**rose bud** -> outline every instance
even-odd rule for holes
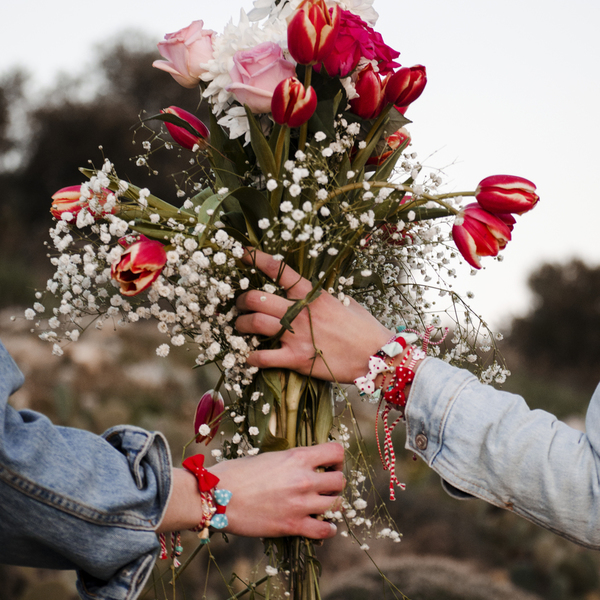
[[[377,117],[380,114],[383,97],[383,91],[382,82],[379,76],[374,70],[370,63],[366,68],[359,72],[355,85],[356,91],[359,97],[350,100],[351,111],[364,119],[369,119]]]
[[[190,89],[199,85],[200,76],[207,71],[201,65],[206,63],[213,58],[213,42],[214,30],[203,30],[203,21],[193,21],[189,26],[174,33],[166,34],[164,41],[158,43],[158,49],[160,53],[166,60],[160,60],[154,61],[153,66],[169,73],[182,86]]]
[[[315,90],[310,86],[307,91],[303,85],[296,77],[291,77],[280,82],[274,90],[271,102],[271,110],[274,121],[279,124],[284,124],[290,127],[298,127],[308,121],[315,111],[317,104],[317,96]]]
[[[408,145],[410,141],[411,137],[409,133],[405,128],[401,128],[385,139],[385,144],[384,151],[380,154],[373,155],[367,160],[367,164],[376,165],[378,166],[384,163],[394,151],[404,144]]]
[[[218,430],[224,409],[224,400],[220,393],[214,390],[210,390],[202,396],[197,406],[194,422],[194,432],[197,434],[195,442],[200,443],[204,441],[207,446],[215,436]]]
[[[287,31],[288,50],[296,62],[303,65],[313,65],[325,59],[331,51],[337,37],[340,25],[341,9],[339,5],[335,4],[330,12],[323,0],[303,0],[289,20]]]
[[[480,256],[496,256],[500,250],[504,248],[511,239],[511,227],[502,219],[486,211],[477,203],[471,203],[462,209],[456,217],[452,230],[453,239],[458,249],[468,263],[476,269],[481,269]]]
[[[202,150],[207,147],[210,134],[209,130],[203,122],[194,115],[183,109],[173,106],[166,108],[160,112],[174,115],[185,121],[195,129],[196,135],[190,132],[186,129],[173,123],[165,122],[166,127],[173,140],[180,146],[189,150],[193,150],[197,146]]]
[[[394,104],[398,108],[407,107],[419,97],[423,91],[427,82],[426,69],[423,65],[417,65],[412,67],[404,67],[387,77],[384,83],[385,89],[385,102]]]
[[[532,209],[539,200],[539,196],[535,193],[536,187],[531,181],[520,177],[507,175],[495,175],[486,178],[480,182],[476,190],[476,197],[480,205],[486,210],[493,213],[511,213],[522,214]]]
[[[127,247],[119,259],[111,265],[111,277],[120,284],[120,293],[125,296],[134,296],[146,289],[158,278],[167,260],[167,256],[163,246],[160,242],[151,240],[140,234],[138,241],[128,245],[125,240],[119,242]]]

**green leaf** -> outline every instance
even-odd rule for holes
[[[277,369],[264,369],[260,371],[265,382],[272,392],[278,401],[281,399],[282,393],[281,370]]]
[[[289,446],[287,439],[274,436],[268,428],[260,446],[260,452],[268,452],[288,450]]]
[[[188,200],[195,206],[201,206],[205,200],[209,197],[214,194],[213,190],[210,188],[205,188],[195,195]]]
[[[258,225],[260,219],[268,219],[270,223],[273,223],[274,215],[269,202],[265,195],[257,189],[248,187],[241,187],[230,193],[238,202],[246,221],[248,232],[251,238],[254,237],[253,243],[256,244],[260,240],[261,234],[261,230]]]
[[[407,124],[412,122],[403,115],[396,109],[392,108],[388,114],[384,129],[383,130],[383,137],[388,137],[393,134]]]
[[[237,140],[230,140],[218,123],[216,118],[211,110],[210,118],[211,146],[209,152],[209,158],[212,167],[215,173],[215,188],[227,187],[229,189],[234,189],[240,186],[241,181],[237,173],[244,173],[247,167],[245,166],[246,156],[241,146]]]
[[[319,386],[320,387],[317,403],[318,406],[315,420],[314,433],[314,441],[318,444],[324,443],[328,441],[331,430],[333,426],[333,401],[331,388],[330,384],[321,382]]]
[[[270,173],[274,178],[278,175],[276,167],[276,162],[272,151],[263,133],[261,128],[254,115],[246,104],[244,107],[248,118],[250,128],[251,144],[264,177],[268,177]]]
[[[371,275],[367,276],[362,275],[360,270],[355,270],[352,274],[353,279],[354,279],[352,287],[355,289],[359,289],[366,288],[371,286],[375,286],[383,293],[385,293],[385,287],[381,278],[377,273],[372,273]]]
[[[202,203],[196,217],[197,222],[207,225],[216,215],[224,199],[223,195],[213,193],[213,194],[205,199]],[[211,211],[211,214],[207,214]]]

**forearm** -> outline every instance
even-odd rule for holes
[[[521,397],[481,384],[466,371],[451,367],[436,359],[427,359],[418,370],[407,404],[407,448],[419,456],[447,482],[459,490],[516,513],[575,542],[600,549],[600,460],[595,450],[593,433],[584,434],[569,427],[544,411],[531,411]],[[590,411],[597,411],[598,396],[592,402]]]

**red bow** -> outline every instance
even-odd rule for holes
[[[219,478],[204,468],[204,455],[199,454],[186,458],[181,465],[195,475],[198,481],[198,487],[201,492],[207,492],[215,488],[219,482]]]

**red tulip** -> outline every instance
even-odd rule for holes
[[[511,239],[511,232],[512,226],[499,215],[494,215],[485,210],[477,203],[471,203],[462,209],[456,217],[452,230],[453,239],[458,249],[469,264],[476,269],[481,269],[480,256],[496,256],[506,245]]]
[[[165,122],[166,127],[173,140],[180,146],[189,150],[193,150],[196,145],[200,149],[204,149],[207,147],[210,134],[209,130],[203,122],[194,115],[183,109],[173,106],[171,106],[166,109],[161,110],[162,113],[166,113],[174,115],[185,121],[195,129],[195,135],[182,127],[169,122]]]
[[[291,127],[298,127],[308,121],[315,111],[317,104],[317,98],[315,90],[310,86],[307,91],[303,85],[296,77],[291,77],[284,80],[278,84],[273,93],[271,104],[271,110],[274,121],[279,124],[285,124]]]
[[[406,107],[416,100],[420,96],[424,89],[427,82],[426,69],[423,65],[416,65],[412,67],[404,67],[387,77],[384,83],[385,89],[385,102],[394,104],[398,108]]]
[[[84,208],[89,208],[89,200],[81,195],[81,185],[76,185],[63,188],[56,192],[52,197],[52,204],[50,210],[51,214],[59,221],[64,213],[69,213],[75,217]],[[109,190],[103,189],[101,194],[96,194],[96,197],[102,207],[106,203],[108,194],[112,193]],[[92,212],[93,216],[96,217],[102,216]],[[115,213],[114,209],[110,212]]]
[[[330,12],[323,0],[303,0],[289,21],[287,30],[288,48],[291,55],[299,64],[312,65],[322,61],[331,52],[339,31],[341,12],[340,6],[336,3]]]
[[[151,240],[140,234],[138,241],[127,246],[120,259],[111,266],[111,277],[120,284],[120,293],[125,296],[134,296],[146,289],[157,279],[167,261],[167,257],[163,245],[157,241]],[[127,242],[121,242],[124,246]]]
[[[375,72],[371,64],[359,72],[355,85],[359,97],[350,100],[351,110],[356,114],[364,119],[369,119],[377,117],[380,114],[383,97],[383,91],[382,82],[379,75]]]
[[[215,436],[218,431],[224,409],[224,400],[220,393],[214,390],[210,390],[202,396],[197,406],[194,422],[194,432],[197,434],[195,442],[200,443],[204,441],[207,446]],[[206,426],[202,429],[209,429],[209,433],[200,432],[202,426]]]
[[[494,175],[486,178],[480,182],[476,190],[476,197],[480,205],[486,210],[493,213],[511,213],[522,214],[532,209],[539,200],[539,196],[535,193],[536,187],[531,181],[520,177],[507,175]]]

